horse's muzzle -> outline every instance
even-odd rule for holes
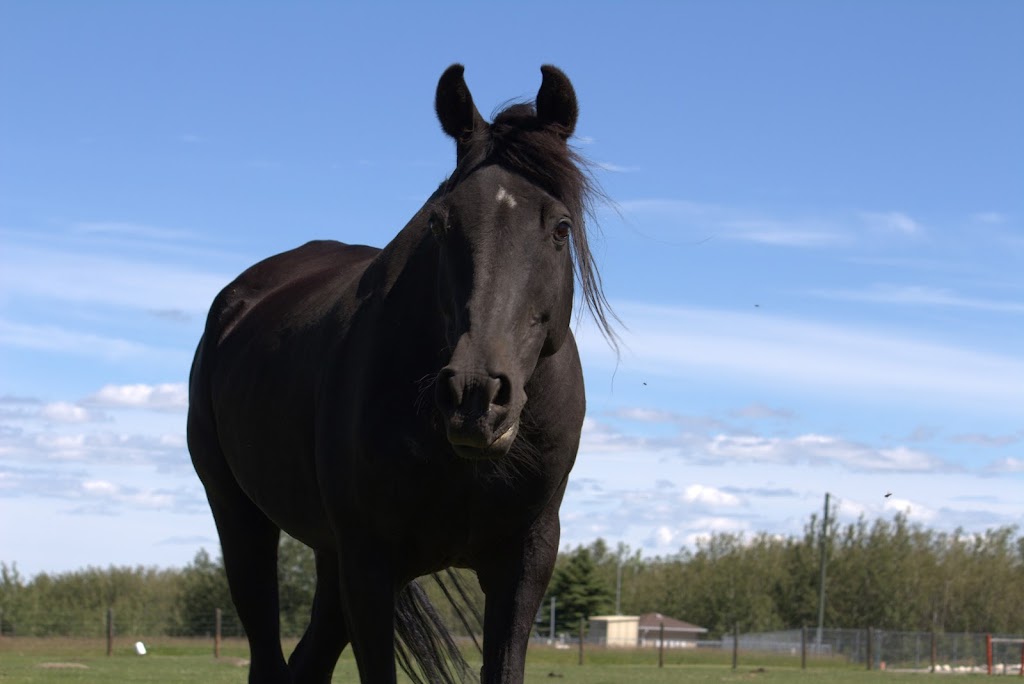
[[[498,458],[506,454],[517,436],[519,424],[518,411],[513,406],[511,383],[507,376],[496,376],[482,373],[460,372],[447,366],[439,374],[436,392],[436,403],[444,419],[447,439],[460,457],[474,459]]]

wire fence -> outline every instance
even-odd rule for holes
[[[734,668],[740,661],[760,663],[766,656],[777,662],[789,660],[790,665],[821,664],[823,660],[838,661],[877,670],[908,670],[942,672],[988,672],[990,667],[993,674],[1024,675],[1024,635],[930,632],[904,632],[868,628],[864,629],[823,629],[820,634],[816,630],[798,629],[761,633],[726,635],[717,640],[663,641],[639,638],[633,647],[664,650],[685,649],[731,652]],[[564,634],[554,641],[544,638],[535,638],[535,643],[547,643],[566,648],[603,648],[614,649],[623,647],[621,640],[611,643],[603,636]]]
[[[768,654],[775,658],[793,658],[793,664],[825,659],[863,665],[867,669],[910,670],[944,672],[986,672],[991,664],[993,674],[1021,674],[1024,663],[1024,635],[972,633],[906,632],[867,628],[856,629],[797,629],[760,633],[726,635],[717,640],[705,639],[679,642],[638,639],[636,644],[624,644],[620,637],[613,645],[601,636],[562,635],[553,645],[580,649],[587,648],[686,649],[732,651],[734,667],[739,660],[754,662]],[[211,609],[204,615],[169,615],[164,612],[126,611],[123,615],[112,609],[92,613],[51,611],[15,616],[0,609],[0,639],[23,637],[74,637],[107,639],[108,645],[115,639],[136,639],[183,636],[208,638],[218,643],[221,638],[244,637],[244,631],[234,611]],[[282,629],[282,637],[300,637],[303,625]],[[535,643],[552,645],[550,639],[537,637]]]
[[[144,637],[169,636],[213,637],[219,630],[222,637],[244,637],[244,630],[233,610],[223,610],[211,609],[200,616],[194,615],[185,616],[160,612],[148,614],[144,611],[108,609],[92,611],[39,611],[34,613],[14,615],[0,611],[0,637],[62,637],[105,638],[111,628],[119,636]],[[301,636],[301,629],[282,629],[283,636]]]
[[[986,664],[986,633],[905,632],[876,629],[823,629],[819,640],[816,630],[798,630],[739,635],[739,650],[785,652],[795,655],[801,653],[802,636],[806,643],[806,652],[811,656],[842,657],[850,662],[863,664],[874,669],[892,668],[923,669],[941,665],[956,667],[978,667]],[[732,647],[732,637],[722,639],[723,646]]]

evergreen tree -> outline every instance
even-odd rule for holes
[[[612,608],[613,592],[606,582],[600,580],[590,549],[581,547],[574,552],[565,564],[556,569],[549,590],[545,606],[550,605],[550,597],[554,596],[556,600],[556,631],[574,633],[578,630],[579,620],[609,612]]]

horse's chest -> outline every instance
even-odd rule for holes
[[[475,478],[461,474],[454,476],[449,472],[434,472],[414,469],[404,476],[391,478],[387,485],[361,489],[361,507],[367,515],[360,516],[365,524],[372,528],[378,539],[392,548],[393,554],[408,563],[408,572],[417,575],[454,564],[463,564],[473,557],[476,550],[492,545],[495,539],[520,535],[537,517],[552,493],[545,479],[503,481],[497,478]]]

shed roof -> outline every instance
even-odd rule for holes
[[[701,633],[705,633],[709,630],[705,628],[657,613],[649,613],[639,616],[639,631],[645,631],[658,630],[663,623],[666,632],[682,632],[694,634]]]

